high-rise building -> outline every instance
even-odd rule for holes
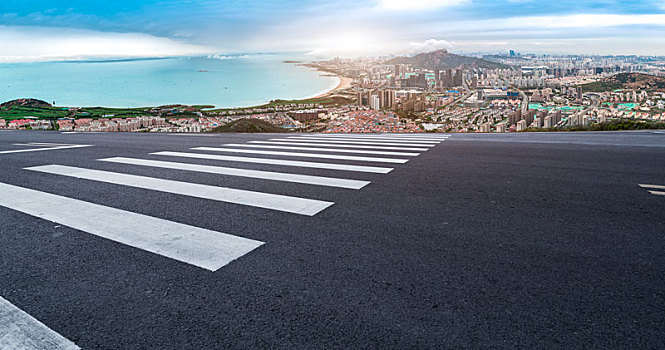
[[[381,108],[379,95],[371,95],[370,98],[370,108],[374,110],[378,110]]]
[[[525,120],[521,120],[517,122],[516,127],[516,131],[521,131],[526,129],[527,127],[527,122]]]
[[[384,108],[392,108],[394,104],[395,96],[395,92],[392,90],[384,90],[380,92],[383,95],[381,107]]]

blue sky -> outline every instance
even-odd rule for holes
[[[665,54],[665,0],[629,1],[569,1],[508,0],[504,1],[470,0],[338,0],[334,1],[198,0],[77,0],[73,1],[43,0],[3,0],[0,7],[0,60],[8,61],[111,56],[125,57],[179,55],[213,53],[300,51],[316,56],[342,55],[346,56],[413,53],[440,48],[458,52],[495,52],[513,49],[532,52],[606,54]]]

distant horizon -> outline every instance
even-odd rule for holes
[[[31,59],[11,61],[3,61],[0,56],[0,64],[41,63],[105,63],[156,60],[181,59],[206,58],[217,59],[238,59],[249,58],[252,56],[267,56],[271,55],[282,56],[286,59],[291,58],[304,61],[327,60],[336,58],[345,59],[381,59],[397,57],[411,57],[419,54],[437,51],[442,49],[436,49],[434,50],[403,54],[379,54],[359,56],[344,56],[340,55],[322,56],[312,56],[307,53],[302,51],[268,52],[236,52],[189,55],[157,56],[91,56],[69,57],[47,57],[40,59]],[[558,56],[603,57],[643,57],[664,58],[665,54],[661,55],[627,54],[606,54],[562,53],[529,51],[517,52],[524,56]],[[467,51],[447,50],[447,52],[458,55],[479,56],[488,56],[492,55],[503,56],[507,55],[511,49],[505,49],[493,51]]]

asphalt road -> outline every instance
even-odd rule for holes
[[[587,348],[665,348],[665,196],[655,195],[638,184],[665,185],[665,136],[664,132],[483,134],[454,135],[404,164],[191,150],[196,147],[219,147],[289,136],[257,134],[201,135],[130,134],[64,134],[56,132],[0,131],[0,183],[258,241],[265,243],[215,271],[141,249],[0,205],[0,297],[83,349],[347,348]],[[68,166],[316,200],[335,203],[313,215],[307,215],[24,169],[48,165]],[[369,181],[361,190],[98,161],[112,156]],[[165,151],[394,168],[387,174],[150,155]],[[2,152],[37,147],[23,145],[31,142],[84,145],[88,147],[15,153]],[[290,152],[396,158],[405,157],[306,151]]]

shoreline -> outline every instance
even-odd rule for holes
[[[334,94],[334,93],[338,91],[347,89],[351,87],[352,85],[353,80],[354,79],[346,77],[337,75],[335,76],[339,81],[339,82],[336,87],[328,91],[315,96],[310,98],[322,98],[327,97]]]

